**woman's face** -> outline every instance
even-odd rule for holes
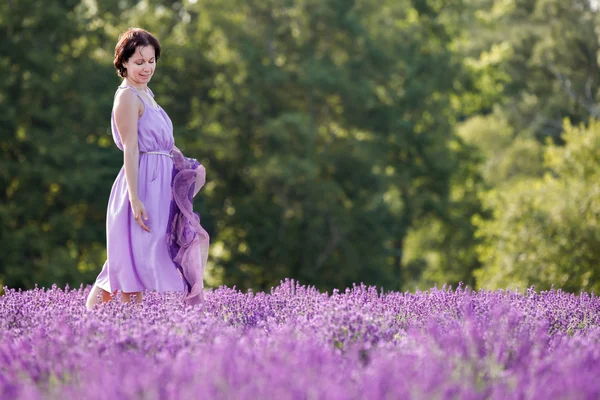
[[[147,84],[150,80],[156,67],[155,50],[153,46],[138,46],[133,55],[123,64],[126,69],[127,73],[126,75],[127,79],[140,84]]]

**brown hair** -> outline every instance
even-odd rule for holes
[[[155,62],[160,58],[161,47],[157,38],[147,31],[140,28],[130,28],[119,36],[118,42],[115,48],[115,57],[113,63],[120,77],[125,78],[127,73],[123,63],[127,61],[134,53],[138,46],[153,46],[155,50]]]

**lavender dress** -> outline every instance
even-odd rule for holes
[[[124,165],[121,169],[114,183],[109,197],[106,226],[107,232],[107,259],[96,281],[97,286],[109,292],[120,290],[124,292],[134,292],[146,290],[187,292],[185,299],[190,305],[203,302],[203,274],[207,260],[209,236],[200,224],[200,215],[192,210],[192,199],[205,183],[205,169],[196,160],[184,157],[174,145],[173,126],[169,117],[161,107],[156,108],[143,99],[132,86],[120,86],[118,90],[132,90],[144,103],[145,109],[138,121],[139,168],[138,183],[138,195],[145,207],[148,217],[144,222],[150,229],[150,233],[143,230],[134,219],[129,200]],[[111,116],[112,136],[118,148],[124,150],[116,125],[113,112]]]

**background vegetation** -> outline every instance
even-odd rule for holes
[[[164,49],[151,85],[158,100],[174,121],[177,146],[207,167],[207,183],[195,204],[212,239],[206,283],[266,290],[287,276],[321,289],[344,288],[361,281],[390,290],[411,290],[461,281],[473,287],[561,287],[569,291],[600,290],[600,124],[599,91],[600,18],[595,1],[585,0],[140,0],[8,0],[0,5],[0,286],[23,287],[92,283],[105,260],[105,215],[110,188],[123,160],[109,133],[113,94],[120,82],[111,63],[118,34],[132,25],[146,28],[158,36]]]

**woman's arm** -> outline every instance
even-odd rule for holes
[[[137,126],[139,117],[140,102],[136,95],[130,90],[125,89],[118,93],[115,99],[114,113],[116,125],[122,141],[124,153],[124,164],[126,180],[128,188],[129,199],[135,219],[140,226],[149,233],[150,231],[141,218],[148,219],[145,208],[138,195],[138,184],[139,154]]]

